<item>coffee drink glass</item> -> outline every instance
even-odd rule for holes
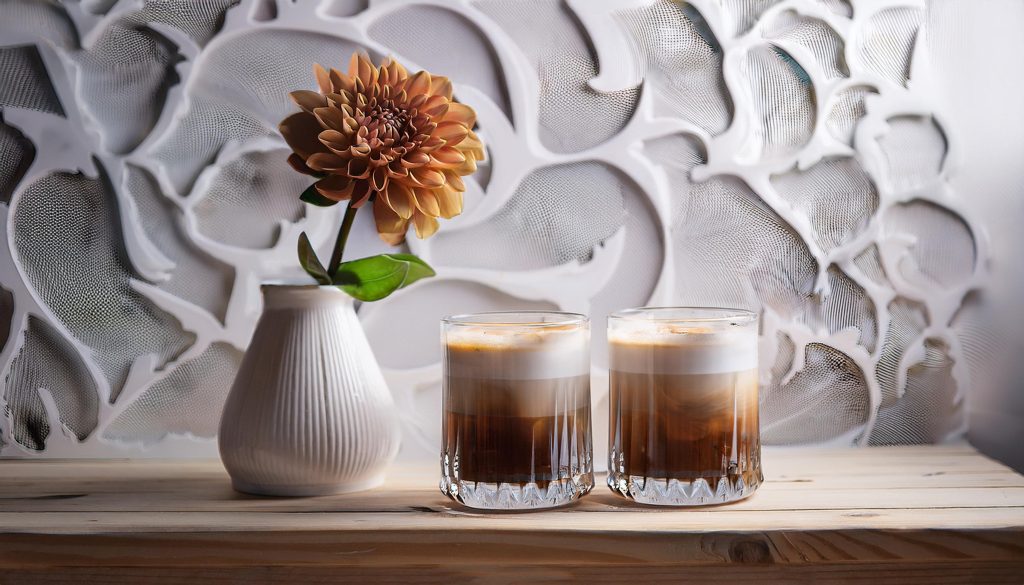
[[[589,319],[583,315],[554,312],[508,312],[452,316],[442,320],[443,368],[443,410],[440,490],[454,500],[472,508],[513,510],[546,508],[569,504],[593,488],[590,386]]]
[[[616,493],[639,503],[678,506],[717,504],[743,499],[753,493],[762,481],[758,412],[757,315],[749,311],[719,308],[660,307],[624,310],[608,317],[610,425],[608,486]]]

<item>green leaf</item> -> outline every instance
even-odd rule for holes
[[[300,264],[310,276],[312,276],[319,284],[326,285],[331,284],[331,279],[323,266],[319,260],[305,232],[301,232],[298,241],[298,256]]]
[[[353,297],[361,301],[375,301],[385,298],[396,290],[403,288],[421,279],[434,276],[435,272],[425,261],[411,254],[383,254],[342,263],[334,278],[334,284]]]
[[[300,196],[300,200],[321,207],[329,207],[337,204],[338,202],[322,195],[316,188],[315,183],[307,188]]]

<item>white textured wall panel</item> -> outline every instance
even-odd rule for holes
[[[1021,236],[1000,213],[996,189],[1011,188],[1021,171],[984,184],[985,135],[970,125],[982,118],[960,85],[978,51],[955,31],[965,2],[805,0],[764,1],[572,0],[379,1],[165,0],[60,3],[8,0],[0,4],[0,213],[8,246],[0,254],[1,402],[0,455],[213,455],[217,414],[259,313],[259,282],[303,278],[295,262],[295,239],[301,230],[326,247],[340,218],[337,209],[304,208],[297,200],[305,179],[290,170],[276,123],[292,110],[286,91],[313,87],[312,62],[341,67],[357,49],[452,77],[458,99],[475,107],[490,159],[468,183],[465,212],[428,241],[410,239],[409,247],[437,267],[438,276],[359,312],[405,421],[404,457],[435,457],[439,438],[440,380],[438,318],[452,312],[548,307],[589,313],[594,320],[595,406],[606,409],[604,317],[613,310],[645,304],[727,305],[761,310],[763,429],[767,443],[895,444],[957,440],[1007,387],[991,359],[1006,338],[991,315],[1010,306],[993,297],[1018,285]],[[358,217],[350,253],[363,256],[385,250],[367,216]],[[1024,20],[1012,3],[993,0],[971,17],[994,30],[1002,14]],[[985,104],[992,109],[1015,107],[996,91]],[[1005,50],[995,30],[984,57]],[[1009,122],[1022,126],[1019,103]],[[988,406],[970,409],[975,396]]]

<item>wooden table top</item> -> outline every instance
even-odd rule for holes
[[[0,584],[87,582],[118,583],[350,583],[507,583],[568,579],[598,582],[730,582],[1024,583],[1024,477],[964,445],[857,449],[765,449],[765,483],[754,496],[740,503],[701,509],[658,509],[633,505],[607,491],[601,477],[595,490],[575,506],[549,511],[525,513],[479,513],[458,506],[438,493],[436,464],[394,468],[386,484],[377,490],[347,495],[312,498],[258,498],[234,492],[219,461],[70,461],[0,460]]]

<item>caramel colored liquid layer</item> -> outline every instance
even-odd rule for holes
[[[444,454],[452,460],[451,467],[459,479],[467,481],[497,483],[536,483],[543,488],[549,481],[562,479],[589,469],[591,456],[589,374],[573,377],[533,380],[502,380],[450,377],[445,380]]]
[[[727,477],[734,479],[755,472],[759,455],[759,431],[757,385],[757,369],[747,371],[707,374],[648,374],[610,370],[610,442],[612,469],[628,475],[689,481],[699,478],[706,478],[714,489],[718,478]]]

